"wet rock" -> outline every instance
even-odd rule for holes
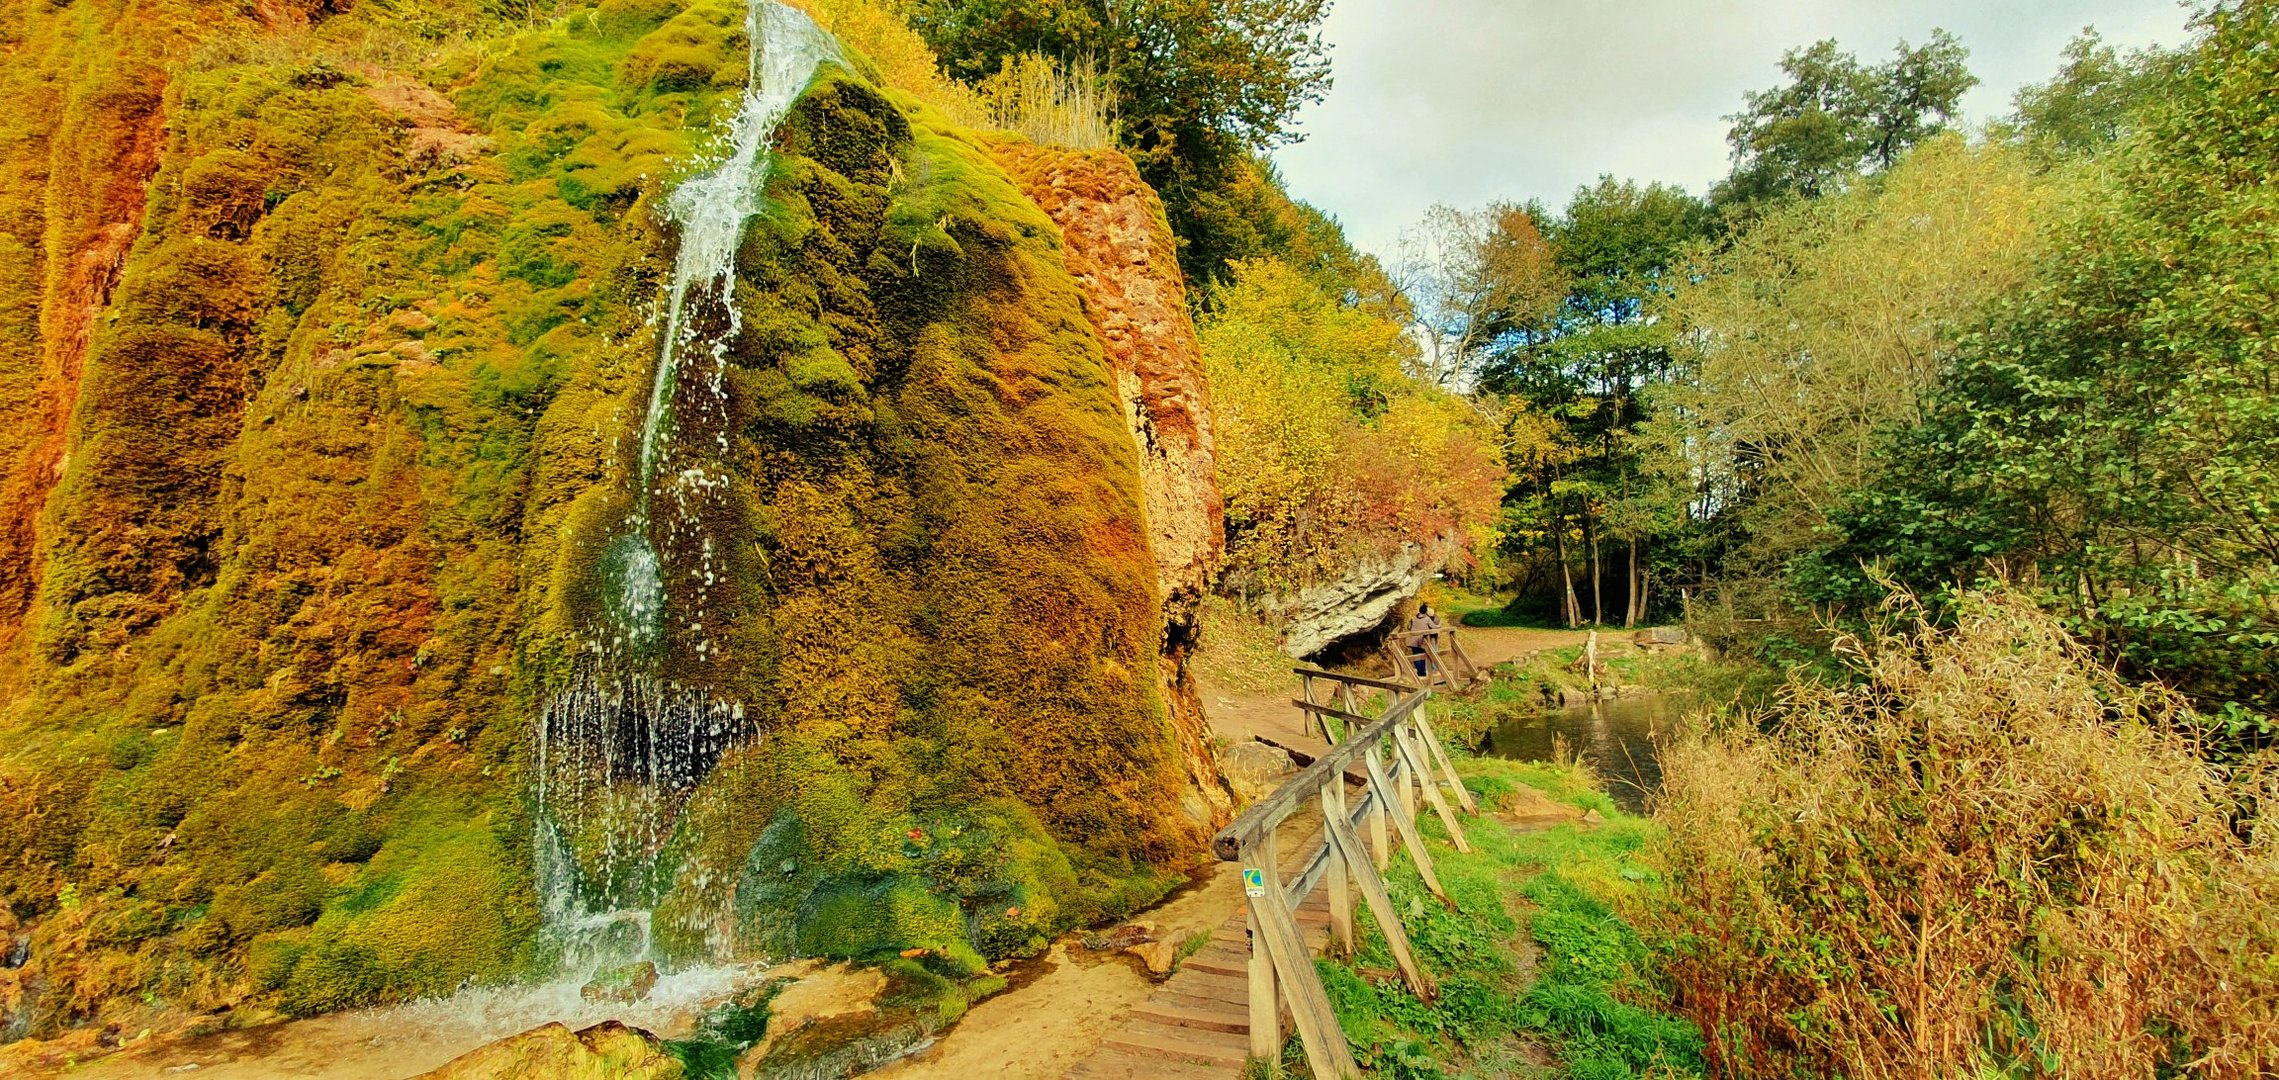
[[[659,974],[653,962],[643,961],[638,963],[601,972],[581,988],[581,995],[585,1000],[630,1003],[644,1001],[659,980]]]
[[[654,1035],[611,1021],[573,1032],[561,1023],[550,1023],[474,1050],[423,1076],[418,1080],[524,1080],[541,1076],[553,1080],[679,1080],[685,1075],[680,1061],[666,1053]]]
[[[760,1067],[772,1050],[788,1038],[805,1030],[827,1024],[854,1024],[879,1015],[879,999],[888,986],[885,976],[875,968],[860,968],[844,963],[825,968],[791,969],[786,974],[798,975],[770,1001],[770,1017],[765,1036],[738,1058],[739,1076],[757,1076],[765,1071]]]
[[[1177,960],[1177,949],[1169,941],[1151,940],[1127,947],[1124,951],[1129,952],[1140,960],[1150,975],[1159,978],[1168,976]]]
[[[4,956],[0,956],[0,969],[13,970],[22,968],[29,960],[31,943],[28,937],[11,939],[4,949]]]

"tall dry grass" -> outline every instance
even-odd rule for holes
[[[1671,889],[1644,921],[1662,944],[1681,1007],[1703,1026],[1716,1072],[1739,1077],[2243,1077],[2279,1075],[2279,867],[2268,808],[2279,791],[2267,770],[2227,772],[2205,763],[2179,731],[2180,701],[2159,690],[2130,686],[2098,665],[2047,616],[2009,596],[1971,596],[1951,629],[1930,629],[1902,610],[1902,628],[1844,642],[1862,678],[1852,686],[1793,685],[1763,728],[1700,736],[1668,750],[1659,857]]]
[[[1008,61],[1000,72],[975,86],[943,73],[935,53],[908,23],[901,5],[892,0],[787,0],[871,62],[885,85],[909,93],[965,127],[1013,131],[1040,145],[1086,150],[1116,147],[1119,133],[1108,79],[1088,61],[1068,62],[1033,53]]]
[[[987,109],[989,126],[1017,133],[1040,145],[1083,150],[1112,148],[1119,141],[1112,97],[1105,76],[1090,62],[1064,63],[1040,54],[1028,54],[1009,61],[998,74],[983,82],[977,89]]]

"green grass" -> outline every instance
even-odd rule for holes
[[[1693,1025],[1670,1014],[1649,950],[1619,911],[1626,900],[1659,884],[1637,857],[1656,827],[1647,820],[1623,816],[1585,774],[1550,764],[1462,758],[1459,766],[1487,812],[1463,822],[1474,852],[1456,853],[1435,819],[1424,822],[1429,848],[1455,910],[1434,902],[1406,857],[1396,859],[1387,884],[1421,963],[1440,986],[1438,1005],[1420,1003],[1389,972],[1397,966],[1364,907],[1359,914],[1361,948],[1351,961],[1323,959],[1318,967],[1358,1061],[1376,1075],[1412,1080],[1545,1074],[1594,1078],[1700,1076],[1701,1040]],[[1524,831],[1495,819],[1492,808],[1523,786],[1606,817],[1605,824]],[[1303,1057],[1294,1040],[1283,1064],[1285,1074],[1304,1074]],[[1548,1074],[1532,1062],[1546,1055],[1556,1063]]]

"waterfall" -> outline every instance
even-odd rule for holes
[[[723,470],[705,467],[729,448],[723,431],[706,446],[683,446],[684,433],[725,417],[728,354],[742,328],[734,302],[736,257],[747,223],[762,209],[775,131],[823,64],[840,60],[834,40],[805,15],[772,0],[748,0],[748,81],[715,163],[679,183],[665,199],[663,212],[679,236],[674,272],[661,306],[662,334],[631,476],[630,511],[597,570],[605,598],[602,624],[589,627],[577,673],[549,701],[537,729],[537,871],[546,920],[567,950],[565,965],[591,968],[649,955],[651,912],[663,887],[653,869],[687,798],[723,750],[744,735],[744,706],[721,700],[707,687],[666,676],[675,661],[703,663],[710,646],[703,625],[716,575],[713,544],[699,511],[727,485]],[[667,581],[691,583],[680,610],[668,612]],[[689,657],[668,657],[668,629],[680,630]]]

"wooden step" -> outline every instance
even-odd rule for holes
[[[1247,1007],[1238,1008],[1229,1003],[1198,1007],[1176,1004],[1163,999],[1174,995],[1159,994],[1133,1009],[1130,1015],[1136,1019],[1178,1027],[1239,1034],[1247,1033],[1249,1026]]]
[[[1241,1076],[1241,1066],[1224,1063],[1202,1064],[1173,1061],[1151,1054],[1142,1054],[1120,1049],[1105,1049],[1078,1065],[1067,1074],[1070,1080],[1232,1080]]]
[[[1234,1001],[1246,1001],[1248,993],[1248,979],[1197,971],[1181,971],[1165,984],[1165,989],[1202,996]]]
[[[1213,947],[1201,951],[1182,962],[1180,970],[1247,978],[1249,959],[1249,952]]]
[[[1160,1024],[1134,1018],[1105,1038],[1102,1045],[1143,1053],[1152,1053],[1172,1060],[1240,1065],[1247,1060],[1247,1036]]]
[[[1176,987],[1166,986],[1150,997],[1149,1002],[1186,1008],[1215,1011],[1231,1011],[1245,1018],[1244,1023],[1247,1029],[1248,1002],[1246,994],[1232,999],[1199,995],[1179,992]]]

